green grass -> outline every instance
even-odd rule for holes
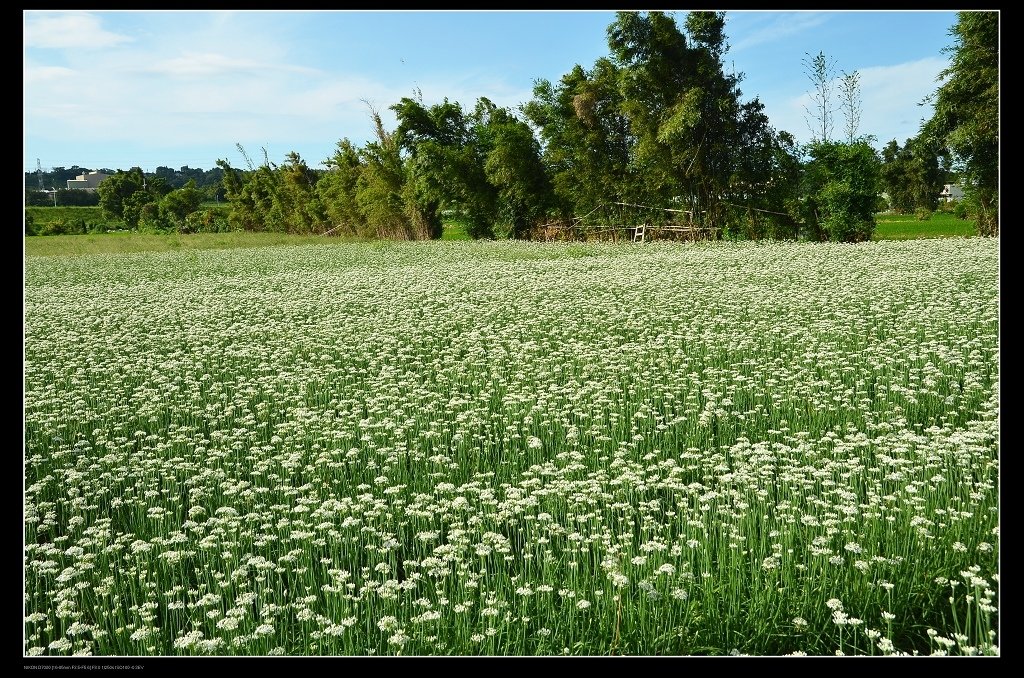
[[[100,206],[60,206],[56,207],[48,206],[30,206],[25,208],[26,213],[32,217],[37,225],[47,224],[60,220],[83,219],[88,222],[105,222],[109,221],[103,214]]]
[[[975,222],[970,220],[961,220],[949,213],[935,212],[929,220],[919,221],[914,214],[884,214],[876,215],[877,226],[872,240],[902,240],[928,238],[957,237],[975,236]]]
[[[322,236],[239,232],[216,234],[143,234],[135,232],[114,232],[105,234],[45,236],[28,237],[25,241],[25,255],[32,256],[78,255],[147,251],[164,251],[186,249],[223,249],[241,247],[259,247],[271,245],[295,245],[324,242]],[[928,221],[918,221],[914,215],[882,214],[876,216],[877,227],[872,240],[907,240],[911,239],[971,236],[975,234],[974,221],[957,219],[949,213],[936,212]],[[83,219],[87,222],[103,222],[104,218],[100,207],[27,207],[26,212],[32,216],[37,226],[63,219]],[[441,239],[449,241],[470,241],[465,222],[450,217],[445,223]],[[228,203],[203,203],[203,208],[215,210],[226,216],[229,207]],[[338,242],[332,236],[327,242]]]
[[[25,256],[70,256],[152,251],[197,250],[246,248],[285,245],[321,244],[344,241],[342,238],[313,235],[297,235],[281,233],[262,233],[240,232],[191,234],[143,234],[135,232],[115,232],[103,234],[40,236],[25,237]]]
[[[472,240],[467,231],[466,223],[456,218],[449,218],[445,221],[441,240]]]
[[[68,256],[153,251],[223,249],[261,247],[279,245],[300,245],[344,242],[358,239],[344,237],[294,234],[241,232],[190,234],[149,234],[123,231],[101,234],[41,236],[25,237],[25,256]],[[445,224],[442,240],[470,240],[463,223],[455,220]],[[99,208],[58,208],[26,208],[32,212],[62,212],[66,210],[96,210],[97,215]],[[218,209],[223,208],[225,204],[204,203],[204,208]],[[85,213],[75,214],[88,220],[100,219]]]
[[[231,203],[226,201],[222,202],[211,201],[207,201],[200,204],[200,209],[205,210],[210,210],[214,212],[225,219],[227,219],[231,210]]]

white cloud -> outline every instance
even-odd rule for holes
[[[756,45],[783,40],[801,32],[819,26],[828,19],[828,14],[819,12],[804,13],[796,12],[774,17],[769,24],[739,39],[736,43],[732,45],[730,51],[734,53]]]
[[[244,56],[229,58],[208,51],[159,61],[148,67],[138,67],[139,60],[106,59],[101,67],[74,72],[56,67],[36,67],[25,101],[27,132],[52,140],[88,140],[93,143],[128,143],[170,148],[202,144],[221,144],[229,155],[238,141],[252,151],[262,146],[288,149],[304,144],[323,144],[325,156],[306,158],[312,164],[320,163],[339,139],[346,136],[359,145],[374,136],[366,101],[379,111],[387,129],[394,129],[396,121],[389,107],[420,88],[426,106],[447,98],[471,109],[478,97],[485,96],[498,105],[513,107],[529,99],[531,93],[476,74],[444,74],[406,83],[384,82],[353,74],[325,72],[280,64],[266,64]]]
[[[366,101],[379,111],[386,127],[393,130],[397,122],[388,107],[421,89],[426,106],[448,99],[471,109],[479,96],[486,96],[499,106],[513,107],[532,98],[530,87],[510,87],[502,77],[483,72],[477,64],[459,64],[447,71],[404,75],[393,71],[378,78],[363,74],[363,63],[346,64],[346,57],[332,61],[310,61],[310,53],[261,15],[203,14],[196,18],[187,14],[149,17],[130,32],[138,39],[115,49],[90,52],[87,66],[58,53],[59,60],[45,61],[38,55],[24,65],[25,85],[24,111],[26,138],[72,148],[87,144],[111,147],[182,149],[203,145],[223,148],[225,155],[233,154],[236,141],[258,155],[258,148],[266,146],[275,162],[288,150],[306,148],[311,165],[323,161],[338,140],[346,136],[358,145],[375,136]],[[38,16],[35,41],[39,45]]]
[[[927,58],[895,65],[869,67],[858,69],[863,108],[858,133],[875,136],[879,147],[895,138],[901,145],[906,139],[917,135],[922,120],[931,116],[932,108],[928,105],[917,105],[938,88],[937,76],[949,64],[946,59],[938,57]],[[769,112],[774,126],[792,133],[800,141],[810,141],[807,119],[815,124],[816,107],[807,91],[800,96],[791,98],[782,105]],[[833,109],[833,138],[842,138],[845,127],[845,117],[840,109],[838,84],[836,81],[831,98]]]
[[[897,65],[864,68],[859,70],[864,102],[863,131],[876,136],[879,143],[883,145],[894,138],[901,144],[908,138],[917,135],[922,120],[931,117],[932,105],[918,106],[924,99],[935,91],[939,84],[936,79],[939,73],[948,66],[948,60],[940,57],[929,57],[924,59]]]
[[[75,75],[76,71],[67,67],[55,66],[45,66],[28,64],[25,68],[24,75],[24,80],[25,84],[29,84],[51,80],[60,79],[65,79]]]
[[[861,87],[866,92],[873,92],[879,97],[886,97],[896,100],[907,97],[908,92],[923,92],[922,96],[934,90],[938,85],[937,76],[949,63],[947,59],[939,57],[929,57],[915,61],[889,66],[880,66],[858,69]]]
[[[250,74],[259,75],[271,71],[277,71],[312,74],[317,73],[316,69],[284,64],[276,64],[243,58],[230,57],[217,53],[186,53],[184,55],[156,62],[152,65],[141,67],[140,71],[178,77],[204,78],[235,74]]]
[[[83,12],[45,13],[27,12],[25,16],[24,33],[24,46],[31,48],[70,49],[102,49],[133,41],[132,37],[108,31],[102,28],[99,17]]]

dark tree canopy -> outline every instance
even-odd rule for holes
[[[932,97],[934,112],[932,118],[923,125],[922,132],[948,148],[961,165],[965,193],[976,202],[978,231],[985,236],[998,234],[999,136],[999,13],[992,11],[966,11],[958,13],[957,24],[950,30],[955,42],[944,50],[951,55],[951,64],[939,74],[940,85]]]

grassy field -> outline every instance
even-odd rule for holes
[[[950,237],[965,237],[975,235],[975,221],[957,219],[950,213],[934,212],[930,219],[923,221],[917,219],[914,215],[884,214],[876,215],[877,226],[872,240],[897,240]]]
[[[469,240],[471,239],[467,231],[466,226],[463,222],[453,219],[449,219],[444,225],[441,240]]]
[[[293,245],[319,243],[324,240],[321,236],[268,233],[178,234],[142,234],[135,232],[114,232],[106,234],[84,235],[36,236],[25,238],[25,254],[29,256],[75,255],[151,251],[171,251],[181,249],[219,249],[276,245]],[[936,213],[928,221],[919,221],[912,215],[881,214],[876,216],[878,224],[872,240],[898,240],[974,236],[974,225],[972,221],[959,220],[949,214]],[[41,224],[55,219],[83,218],[87,221],[100,222],[103,218],[99,207],[31,207],[25,209]],[[470,240],[463,223],[450,220],[445,226],[441,240],[447,241]],[[203,207],[223,211],[226,204],[206,203]],[[327,242],[340,242],[338,238],[330,237]]]
[[[24,295],[24,652],[29,655],[767,655],[998,654],[999,567],[998,240],[954,238],[847,245],[784,243],[650,243],[642,247],[514,242],[365,243],[26,258]]]
[[[110,233],[81,235],[33,236],[24,238],[24,251],[26,256],[71,256],[133,252],[247,248],[281,245],[294,245],[351,242],[359,240],[349,237],[240,232],[187,234],[147,234],[125,231],[115,231]],[[463,224],[456,222],[445,225],[442,240],[470,240]],[[31,210],[96,210],[100,208],[27,208]],[[83,214],[87,220],[94,218]]]
[[[100,223],[109,221],[103,214],[101,208],[97,206],[78,207],[74,206],[63,207],[39,206],[25,207],[26,214],[30,215],[37,225],[50,223],[60,220],[75,220],[82,219],[88,222]]]

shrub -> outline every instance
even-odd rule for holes
[[[849,144],[831,142],[814,142],[807,148],[810,158],[803,181],[806,200],[799,210],[808,237],[815,239],[826,238],[833,241],[855,242],[869,240],[875,228],[874,214],[877,206],[879,161],[875,150],[866,141]]]
[[[81,235],[87,233],[87,226],[86,222],[83,218],[67,217],[62,217],[46,223],[41,224],[37,229],[36,235]]]
[[[56,197],[58,204],[62,206],[98,206],[100,203],[100,196],[98,192],[79,189],[58,189]]]
[[[915,209],[915,216],[918,221],[925,221],[930,220],[933,212],[927,208],[919,207]]]
[[[49,193],[42,191],[27,190],[25,194],[25,206],[49,206],[53,204],[53,201]]]
[[[865,216],[864,211],[858,204],[860,196],[848,183],[840,181],[831,181],[817,195],[821,214],[820,223],[831,241],[858,242],[870,239],[875,227],[874,220]]]
[[[167,223],[160,211],[158,202],[148,202],[140,206],[138,213],[138,229],[140,232],[159,233],[166,232],[169,228]]]
[[[227,220],[220,214],[214,210],[210,209],[204,209],[191,212],[187,215],[179,228],[180,233],[217,233],[226,232],[230,230]]]

